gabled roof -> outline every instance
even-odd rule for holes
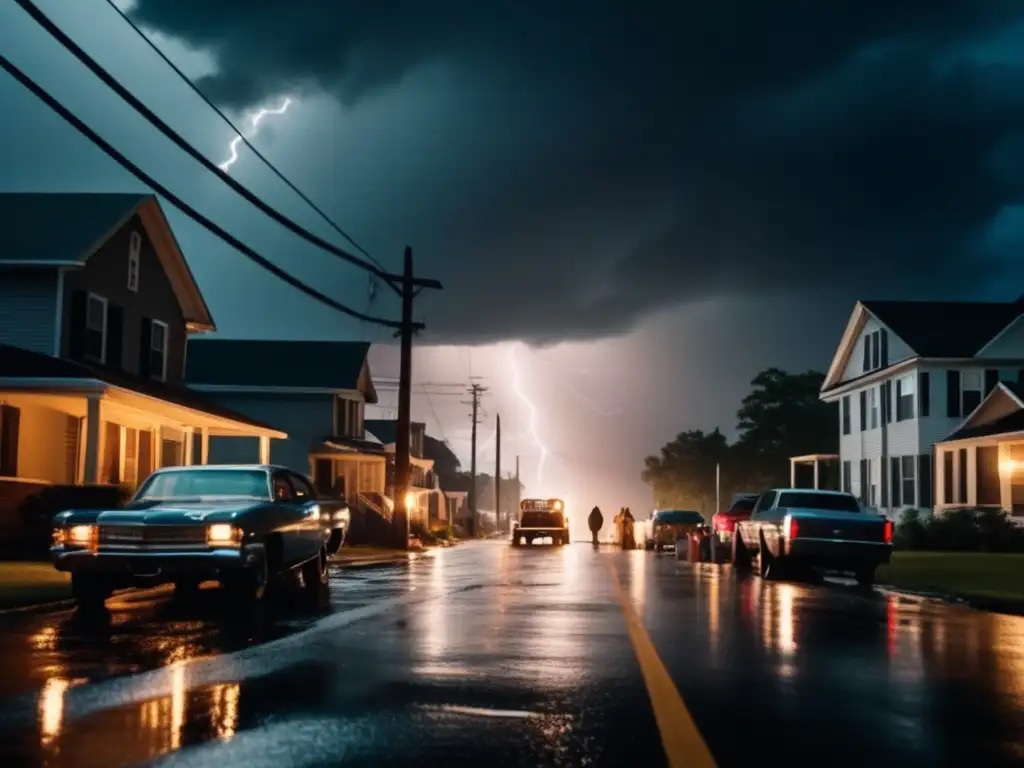
[[[96,381],[180,406],[270,431],[277,431],[276,428],[225,407],[206,395],[180,386],[133,376],[124,372],[105,369],[12,346],[0,344],[0,380],[41,380]]]
[[[361,390],[369,404],[377,403],[377,398],[367,360],[370,343],[364,342],[248,340],[210,339],[191,338],[188,343],[186,359],[186,380],[195,387],[280,388],[338,390]]]
[[[364,429],[375,437],[384,445],[396,444],[397,426],[397,420],[364,420]]]
[[[912,358],[972,358],[1024,312],[1023,302],[886,301],[857,301],[847,324],[821,389],[823,395],[843,383],[841,377],[853,353],[857,340],[869,317],[873,317],[891,333],[903,341],[912,351]]]
[[[964,420],[957,429],[941,442],[948,442],[1024,431],[1024,392],[1018,384],[1007,382],[1000,382]],[[982,422],[981,418],[996,399],[1004,399],[1004,408],[1009,408],[1009,412],[994,419]]]
[[[215,330],[214,320],[156,198],[153,194],[125,193],[0,193],[0,268],[83,266],[94,253],[137,213],[140,217],[177,297],[190,330]]]
[[[1021,308],[1014,302],[945,302],[923,301],[862,301],[867,310],[908,345],[918,356],[944,358],[971,358],[1004,328],[1021,314]]]

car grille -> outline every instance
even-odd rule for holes
[[[136,550],[185,549],[206,547],[206,528],[200,525],[101,525],[99,532],[99,548],[111,550],[124,549]]]
[[[798,528],[798,537],[847,540],[851,541],[884,542],[884,523],[880,521],[844,521],[803,518],[799,518],[797,522]]]

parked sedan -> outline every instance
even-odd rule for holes
[[[854,495],[842,492],[795,489],[778,489],[764,492],[759,498],[749,520],[737,522],[733,539],[732,562],[738,569],[750,568],[753,556],[758,556],[761,577],[777,579],[788,566],[807,567],[828,571],[852,573],[863,587],[873,585],[876,567],[889,562],[892,551],[893,523],[886,518],[863,511]]]
[[[82,609],[99,609],[114,589],[172,582],[178,591],[193,591],[205,580],[218,580],[232,595],[233,604],[262,600],[268,584],[276,577],[294,569],[302,574],[304,587],[310,595],[321,596],[327,585],[327,555],[343,540],[348,511],[342,503],[318,502],[310,480],[284,467],[243,465],[171,467],[160,469],[148,477],[125,508],[105,510],[69,510],[56,516],[51,556],[57,569],[71,574],[74,597]]]

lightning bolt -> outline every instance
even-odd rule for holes
[[[516,395],[526,407],[529,413],[529,433],[534,444],[538,449],[540,456],[538,463],[537,474],[538,485],[542,482],[544,467],[550,452],[539,435],[537,425],[537,408],[522,389],[521,379],[515,345],[509,347],[509,359],[513,374],[513,388]]]
[[[258,135],[262,121],[269,116],[283,115],[293,102],[292,98],[286,96],[280,106],[276,108],[261,108],[249,116],[249,129],[244,137],[245,141],[251,139]],[[243,135],[236,135],[229,144],[230,158],[218,166],[222,171],[227,172],[239,159],[238,145],[243,141]]]

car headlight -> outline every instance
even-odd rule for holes
[[[94,549],[98,542],[98,529],[96,525],[88,524],[81,524],[68,527],[55,528],[53,532],[53,545],[58,546],[65,546]]]
[[[216,547],[234,547],[240,544],[242,537],[242,530],[228,523],[219,523],[209,525],[207,529],[207,541],[208,545]]]

